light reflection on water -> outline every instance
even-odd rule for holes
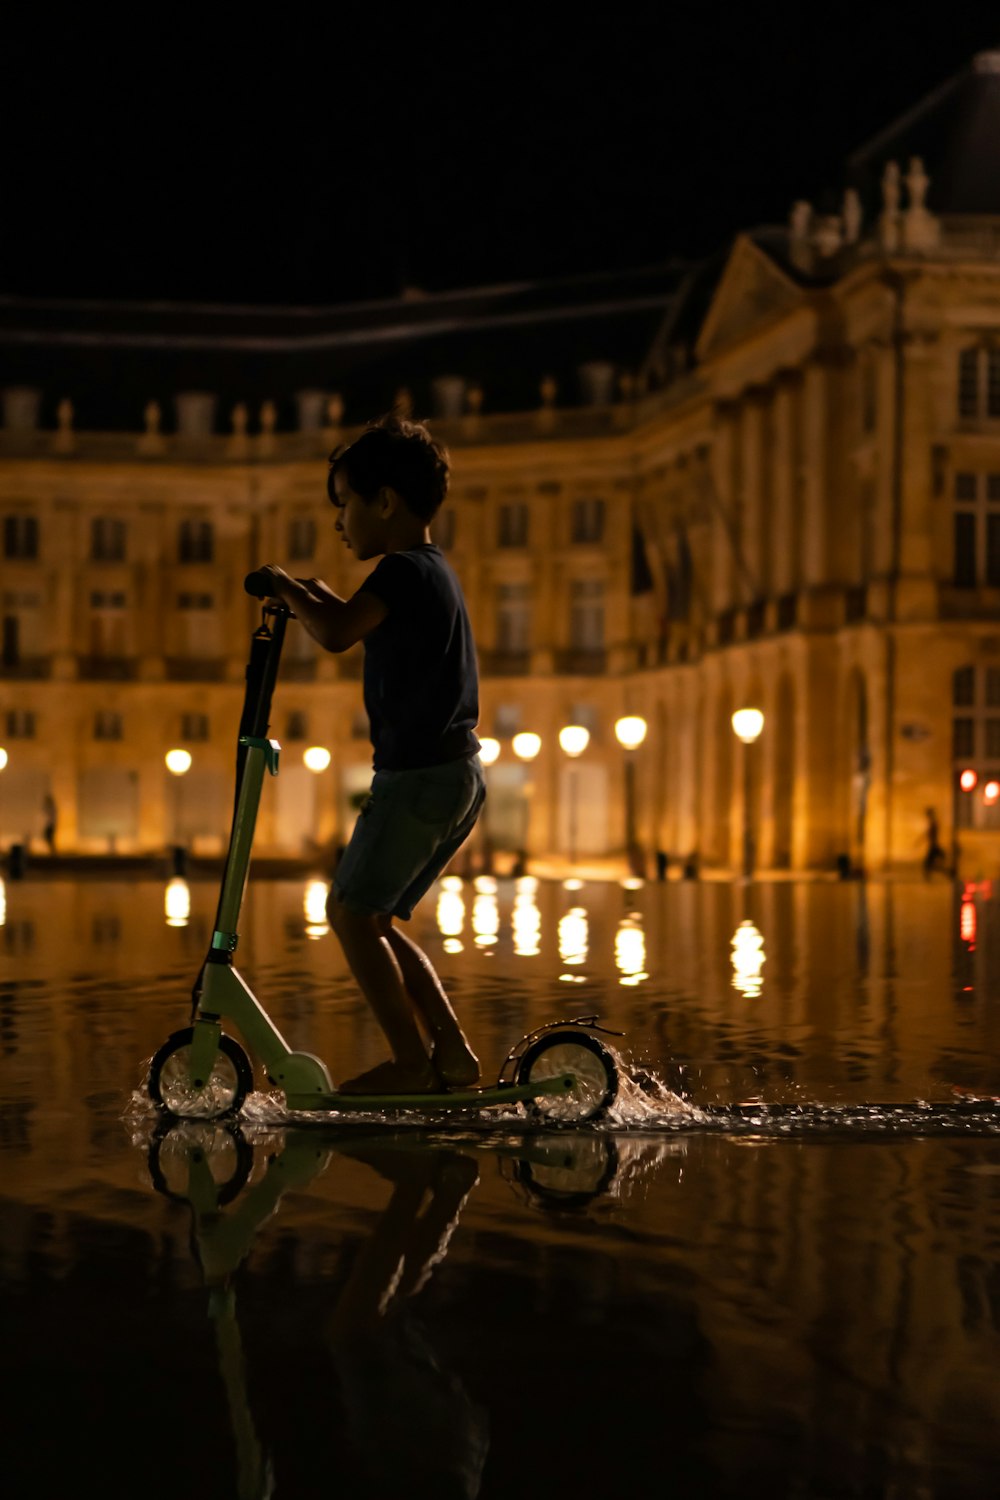
[[[188,1017],[190,990],[211,935],[217,888],[194,878],[167,902],[167,883],[57,883],[8,881],[0,950],[0,1318],[23,1373],[6,1400],[11,1431],[27,1430],[47,1403],[53,1442],[7,1445],[10,1494],[62,1492],[75,1482],[99,1420],[89,1392],[115,1413],[116,1440],[101,1453],[106,1493],[193,1494],[192,1473],[212,1474],[212,1493],[311,1494],[325,1473],[360,1497],[388,1492],[378,1464],[399,1460],[434,1493],[499,1497],[639,1491],[668,1464],[673,1487],[715,1497],[764,1492],[780,1495],[989,1495],[1000,1460],[1000,1136],[990,1099],[999,1094],[1000,905],[987,890],[928,885],[656,885],[444,884],[418,910],[411,928],[442,974],[480,1056],[494,1068],[516,1037],[551,1018],[593,1010],[610,1026],[634,1077],[613,1127],[553,1135],[488,1119],[394,1130],[369,1124],[294,1130],[259,1092],[238,1136],[218,1125],[164,1133],[148,1107],[128,1107],[145,1058]],[[322,883],[257,881],[250,886],[236,962],[290,1041],[346,1073],[379,1061],[383,1044],[324,925]],[[614,1416],[603,1435],[588,1428],[579,1393],[598,1394]],[[168,1441],[150,1464],[150,1412]],[[667,1109],[662,1083],[684,1090],[688,1107]]]

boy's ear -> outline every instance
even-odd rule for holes
[[[383,519],[389,519],[397,510],[401,503],[401,498],[396,490],[389,486],[383,486],[378,493],[379,513]]]

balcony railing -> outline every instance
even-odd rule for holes
[[[216,658],[166,657],[165,662],[165,677],[171,681],[221,681],[225,679],[225,659]]]
[[[492,676],[523,676],[531,674],[531,653],[527,651],[522,652],[497,650],[480,652],[480,663],[484,674]]]
[[[137,677],[137,661],[133,658],[105,656],[83,656],[78,658],[78,675],[81,680],[104,681],[131,681]]]
[[[603,675],[607,668],[607,654],[605,650],[584,650],[576,648],[570,648],[557,651],[555,657],[556,672],[563,675]]]
[[[9,660],[0,660],[0,677],[9,680],[38,680],[51,677],[51,657],[28,657]]]

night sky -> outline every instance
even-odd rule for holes
[[[741,227],[784,221],[793,199],[840,192],[845,156],[983,50],[1000,46],[996,4],[968,4],[927,12],[911,5],[630,5],[564,8],[535,6],[333,7],[320,23],[312,7],[227,12],[228,22],[184,20],[182,10],[134,11],[126,29],[106,30],[108,11],[67,19],[37,7],[5,25],[3,202],[6,227],[0,242],[0,294],[304,304],[393,296],[406,284],[431,290],[617,268],[712,253]]]

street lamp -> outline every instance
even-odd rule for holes
[[[326,747],[318,746],[310,746],[303,753],[303,762],[307,769],[316,774],[320,774],[329,767],[332,759],[331,753]]]
[[[625,830],[626,856],[630,870],[636,875],[644,876],[642,855],[636,835],[635,782],[635,766],[633,753],[644,741],[647,731],[647,722],[639,715],[627,715],[617,720],[614,727],[618,742],[626,752],[625,767]]]
[[[518,856],[516,874],[521,875],[526,873],[530,826],[530,807],[534,786],[528,771],[522,783],[522,834]],[[542,742],[540,736],[532,732],[521,732],[514,735],[511,742],[515,756],[528,767],[539,755]]]
[[[743,744],[744,780],[743,807],[743,876],[748,879],[752,876],[754,864],[754,847],[751,814],[751,748],[760,736],[764,726],[764,714],[754,707],[743,707],[732,714],[731,721],[733,731]]]
[[[577,780],[574,762],[584,751],[589,743],[590,735],[587,729],[580,725],[570,725],[562,728],[558,736],[560,747],[570,760],[569,773],[569,848],[571,866],[576,864],[577,828]]]
[[[479,757],[483,765],[488,766],[494,764],[499,756],[501,747],[497,739],[490,737],[483,737],[480,741]]]

